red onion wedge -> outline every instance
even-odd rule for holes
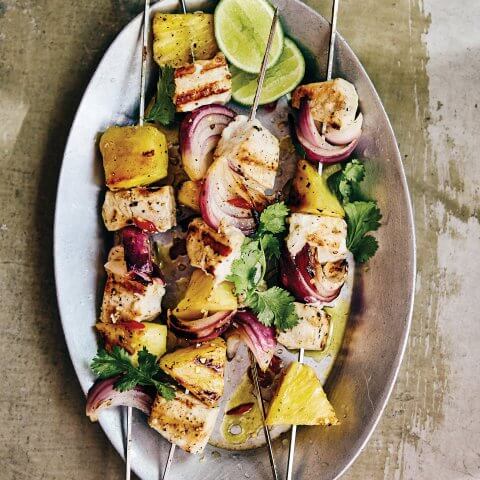
[[[274,328],[263,325],[251,311],[238,311],[233,319],[233,323],[237,330],[236,330],[242,339],[247,345],[252,352],[262,372],[267,370],[274,355],[276,346],[276,338]]]
[[[320,134],[315,124],[308,101],[305,97],[301,102],[300,109],[296,126],[296,133],[298,140],[304,149],[309,160],[316,161],[326,164],[336,163],[348,158],[355,148],[361,135],[361,128],[364,117],[360,114],[352,125],[340,130],[334,131],[330,130],[325,137]],[[347,141],[341,144],[345,140]]]
[[[86,415],[93,421],[97,421],[99,412],[102,410],[119,406],[127,406],[139,409],[146,414],[150,414],[151,407],[153,402],[153,398],[144,388],[137,386],[131,390],[123,392],[117,391],[114,387],[120,376],[97,381],[90,389],[87,396]]]
[[[126,265],[129,271],[133,271],[138,274],[145,274],[150,275],[153,271],[153,264],[151,256],[149,235],[135,226],[129,226],[121,230],[121,240],[124,247]]]
[[[331,303],[339,294],[343,285],[343,282],[332,283],[327,280],[322,276],[322,278],[316,278],[309,272],[315,272],[316,268],[310,258],[309,249],[307,244],[293,259],[289,252],[284,250],[280,260],[280,278],[283,285],[288,290],[300,301],[307,303]]]
[[[180,143],[180,152],[184,168],[191,180],[199,180],[204,177],[212,161],[212,155],[215,148],[225,127],[235,118],[236,114],[234,111],[222,105],[212,104],[200,107],[186,115],[181,124],[179,137]]]
[[[220,311],[209,316],[196,319],[180,319],[172,315],[169,316],[168,321],[168,326],[177,337],[184,338],[191,341],[198,342],[202,342],[214,339],[221,335],[229,327],[231,319],[235,312],[236,311]]]
[[[254,214],[254,206],[245,190],[237,178],[237,174],[231,171],[231,170],[226,162],[217,161],[209,168],[208,173],[203,184],[200,196],[200,208],[202,217],[209,226],[217,230],[222,220],[230,225],[234,226],[241,230],[245,235],[250,235],[255,231],[256,225]]]

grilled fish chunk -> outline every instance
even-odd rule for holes
[[[239,229],[225,224],[221,221],[218,231],[207,225],[205,221],[200,218],[196,218],[189,224],[186,242],[188,255],[192,266],[199,268],[208,273],[214,276],[217,282],[221,282],[230,274],[233,261],[239,257],[241,248],[245,237]]]
[[[312,214],[294,213],[290,215],[289,224],[289,233],[286,239],[288,251],[294,258],[306,244],[315,249],[315,258],[320,265],[329,262],[336,262],[345,258],[347,251],[346,243],[347,227],[346,223],[343,219],[336,217],[314,215]]]
[[[165,293],[164,282],[159,278],[152,278],[149,282],[143,278],[137,277],[128,272],[125,260],[123,246],[119,245],[112,248],[109,254],[108,261],[105,265],[107,273],[107,279],[104,291],[100,320],[105,323],[115,323],[121,321],[150,321],[156,318],[161,311],[161,302]]]
[[[200,453],[205,447],[213,431],[219,410],[219,407],[211,408],[207,407],[201,402],[193,396],[177,390],[175,399],[170,400],[166,400],[160,395],[156,396],[148,422],[150,427],[154,429],[170,442],[190,453]]]
[[[296,302],[294,302],[295,308],[300,320],[298,324],[288,331],[282,331],[278,332],[277,341],[290,349],[296,349],[303,348],[306,350],[324,350],[327,343],[329,330],[329,317],[322,308],[312,305],[308,305]]]
[[[328,81],[308,84],[297,87],[292,96],[292,106],[299,109],[302,98],[308,98],[313,118],[334,128],[339,129],[351,124],[355,119],[356,114],[358,107],[358,95],[354,86],[344,79],[339,78]]]
[[[102,215],[106,228],[110,231],[117,231],[129,225],[135,224],[140,228],[152,232],[164,232],[170,229],[176,225],[176,212],[174,191],[171,186],[164,186],[157,189],[150,189],[142,187],[113,192],[107,191],[102,209]]]
[[[175,88],[173,99],[177,112],[189,112],[203,105],[215,103],[223,104],[228,102],[231,97],[232,88],[231,77],[225,57],[222,53],[219,53],[209,60],[199,60],[194,63],[186,65],[175,70],[174,78]]]
[[[214,159],[222,159],[226,161],[232,170],[242,176],[246,187],[263,193],[274,186],[276,174],[279,164],[279,140],[257,120],[249,122],[247,116],[239,115],[223,130],[221,138],[214,153]]]

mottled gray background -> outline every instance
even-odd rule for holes
[[[480,148],[480,0],[342,0],[339,28],[360,58],[376,86],[394,126],[401,149],[414,202],[419,255],[416,304],[412,332],[400,376],[384,416],[363,454],[344,478],[351,480],[387,479],[444,480],[480,479],[480,420],[479,416],[480,310],[480,227],[479,222]],[[2,330],[0,337],[0,478],[7,480],[40,479],[117,479],[123,476],[123,464],[100,430],[83,416],[84,401],[66,351],[56,307],[52,261],[52,229],[56,184],[65,141],[79,100],[100,58],[118,31],[141,9],[141,0],[20,0],[2,0],[0,6],[0,319]],[[311,0],[307,2],[327,15],[331,4],[325,0]]]

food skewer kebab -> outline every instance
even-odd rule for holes
[[[278,476],[273,454],[271,439],[269,430],[265,422],[266,417],[264,404],[258,378],[257,367],[255,358],[250,352],[250,356],[252,373],[258,403],[262,418],[263,427],[269,453],[269,458],[272,470],[274,480],[278,480]],[[278,8],[276,8],[274,13],[270,30],[258,79],[258,83],[254,103],[247,121],[250,123],[254,122],[263,84],[268,63],[268,59],[278,19]],[[172,464],[176,445],[172,442],[169,452],[162,478],[162,480],[166,479]],[[185,14],[186,12],[184,1],[182,0],[182,5]],[[214,233],[216,229],[217,225],[209,225],[215,228]],[[197,221],[197,229],[199,227]],[[192,55],[193,58],[193,50]]]
[[[139,125],[143,127],[145,108],[145,98],[146,66],[147,58],[148,36],[149,14],[150,0],[145,0],[144,8],[143,29],[141,55],[142,62],[141,65],[140,97],[139,116]],[[125,479],[130,480],[131,474],[131,454],[132,432],[132,423],[133,411],[131,406],[127,406],[126,447],[126,464]]]
[[[257,362],[251,350],[250,349],[249,355],[254,385],[261,415],[264,433],[267,444],[269,456],[273,477],[276,480],[278,479],[278,475],[275,462],[269,428],[266,424],[266,415],[264,402],[259,381],[257,367]],[[253,104],[248,119],[249,122],[253,122],[255,119],[258,106],[268,64],[270,51],[275,32],[275,30],[278,20],[279,10],[276,6],[271,27],[258,79],[258,83]]]
[[[327,81],[331,80],[332,74],[334,53],[336,34],[336,27],[338,15],[339,0],[333,0],[332,13],[330,32],[327,69]],[[287,466],[286,480],[292,480],[294,460],[296,441],[297,425],[292,425],[289,448]],[[305,348],[301,346],[298,353],[298,363],[303,364],[304,360]],[[319,161],[318,170],[319,175],[322,175],[323,163]],[[326,121],[322,126],[322,133],[325,134],[326,130]]]

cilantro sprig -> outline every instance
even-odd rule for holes
[[[331,175],[328,179],[328,184],[332,191],[336,193],[337,197],[342,201],[346,215],[347,229],[347,247],[353,254],[357,262],[362,263],[367,262],[376,252],[378,248],[378,241],[372,236],[367,233],[378,230],[382,216],[375,200],[368,200],[362,192],[360,185],[365,177],[365,166],[358,160],[352,160],[345,165],[343,169]]]
[[[110,353],[103,349],[99,349],[91,364],[91,369],[99,378],[103,379],[110,378],[114,376],[121,375],[120,379],[116,382],[115,387],[118,391],[123,392],[133,389],[136,385],[145,386],[153,386],[161,396],[168,400],[174,399],[175,395],[174,387],[165,379],[158,365],[156,356],[152,354],[144,347],[138,354],[138,366],[133,365],[127,351],[115,345]]]
[[[281,330],[291,329],[298,323],[299,319],[293,304],[294,298],[289,292],[277,286],[267,287],[265,277],[270,267],[277,262],[280,257],[280,243],[282,235],[286,230],[286,221],[289,211],[284,202],[269,205],[260,215],[258,230],[252,237],[246,238],[242,246],[240,258],[234,261],[232,267],[232,273],[226,278],[234,284],[236,293],[241,299],[245,306],[249,307],[257,316],[260,322],[267,326],[274,326]]]
[[[172,99],[175,90],[174,79],[174,72],[173,68],[169,66],[165,66],[160,70],[157,88],[156,101],[145,119],[148,122],[156,122],[166,126],[170,125],[173,121],[175,116],[175,106]]]

